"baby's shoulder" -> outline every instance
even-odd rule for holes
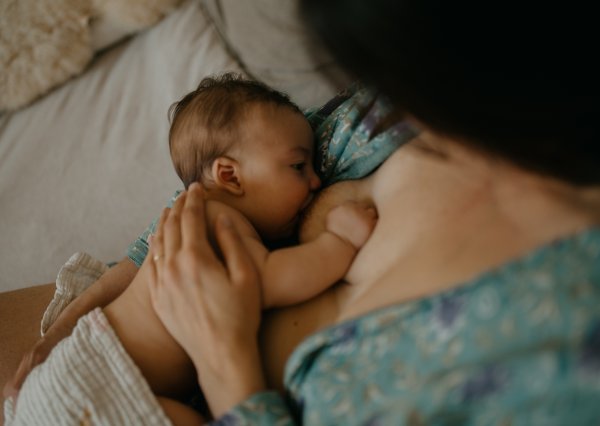
[[[217,218],[222,214],[225,214],[231,221],[236,230],[243,236],[249,236],[255,238],[260,238],[256,230],[248,219],[238,210],[222,202],[214,200],[208,200],[206,203],[206,211],[208,227],[211,231],[214,230]]]

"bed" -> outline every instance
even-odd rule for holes
[[[286,92],[303,108],[320,105],[349,83],[349,79],[325,53],[319,50],[314,39],[303,27],[299,19],[296,0],[186,0],[157,24],[97,53],[84,71],[24,108],[0,114],[0,292],[54,281],[58,270],[74,252],[84,251],[107,263],[123,259],[127,247],[157,214],[180,184],[171,166],[167,142],[169,105],[196,86],[202,77],[226,71],[242,72]]]

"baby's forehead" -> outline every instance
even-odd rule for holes
[[[268,116],[278,116],[283,115],[296,116],[306,121],[305,115],[298,109],[296,109],[291,105],[283,104],[279,104],[272,101],[258,100],[260,101],[249,101],[244,104],[242,110],[242,117],[245,119],[249,119],[256,118],[257,115]]]
[[[256,147],[266,149],[271,149],[275,148],[280,151],[306,152],[311,155],[314,150],[314,140],[312,130],[308,121],[302,113],[287,106],[275,105],[258,105],[249,110],[239,124],[237,131],[239,146]]]

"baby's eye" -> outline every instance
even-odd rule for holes
[[[299,171],[303,170],[306,164],[307,163],[303,162],[301,163],[297,163],[292,165],[291,167]]]

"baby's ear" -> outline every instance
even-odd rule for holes
[[[239,163],[235,160],[228,157],[222,156],[213,161],[211,169],[212,178],[216,187],[220,189],[228,192],[234,195],[243,195],[244,193],[240,178],[240,170]]]

